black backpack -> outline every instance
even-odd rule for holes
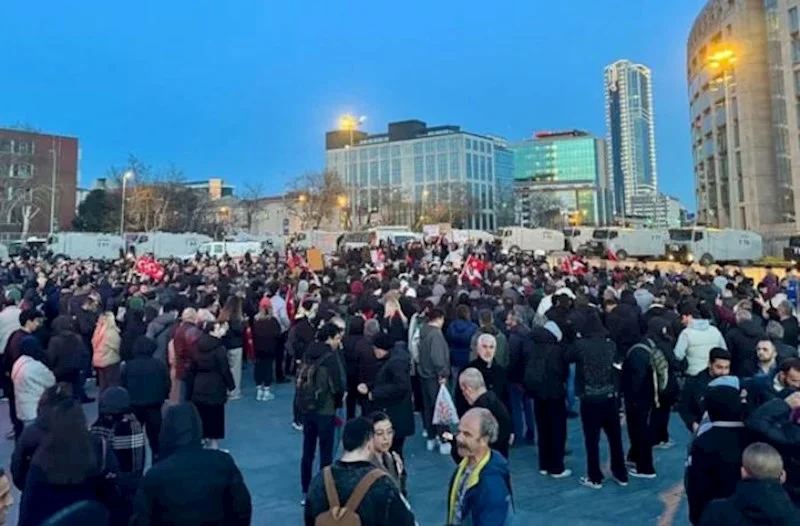
[[[318,388],[316,380],[316,374],[326,359],[330,357],[332,353],[329,352],[324,354],[313,362],[304,362],[298,369],[296,382],[297,390],[297,401],[299,410],[304,414],[317,412],[321,404],[323,392]]]

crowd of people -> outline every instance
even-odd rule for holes
[[[531,256],[505,254],[490,242],[458,246],[443,242],[350,251],[313,272],[296,253],[164,262],[158,280],[139,273],[132,258],[115,261],[47,261],[25,258],[0,266],[3,306],[0,312],[0,363],[15,447],[8,472],[21,493],[18,524],[251,524],[251,496],[234,458],[225,451],[226,406],[251,392],[242,388],[243,371],[251,361],[257,402],[273,402],[273,384],[294,382],[291,424],[302,436],[300,483],[306,525],[352,524],[356,515],[361,525],[415,525],[404,444],[420,430],[428,451],[453,458],[453,475],[443,495],[443,524],[496,526],[512,524],[516,513],[509,462],[537,462],[542,477],[567,480],[577,468],[567,452],[568,419],[580,419],[587,466],[576,482],[595,492],[610,480],[621,486],[657,478],[655,451],[674,447],[669,425],[673,412],[685,425],[690,444],[686,458],[685,485],[691,523],[706,526],[728,524],[800,525],[800,325],[786,293],[789,283],[770,272],[757,284],[737,270],[667,272],[617,263],[552,265]],[[609,443],[610,474],[600,469],[600,431]],[[88,423],[82,405],[98,403],[97,421]],[[512,452],[522,444],[535,444],[537,454],[523,457]],[[94,377],[98,395],[86,389]],[[623,429],[627,429],[629,448],[624,450]],[[0,506],[12,506],[4,491]]]

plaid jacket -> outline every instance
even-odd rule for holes
[[[145,436],[141,425],[132,413],[120,415],[101,415],[91,428],[91,433],[106,440],[109,446],[112,447],[118,462],[121,473],[127,473],[138,477],[143,475],[145,460]]]

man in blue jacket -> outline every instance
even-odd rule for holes
[[[458,452],[462,459],[451,480],[448,493],[447,525],[452,526],[507,526],[512,524],[513,510],[509,472],[506,460],[499,454],[490,449],[490,444],[496,440],[499,432],[498,422],[487,408],[473,408],[465,413],[460,422],[456,440]]]

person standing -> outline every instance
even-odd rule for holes
[[[46,389],[56,384],[55,377],[47,365],[47,358],[38,339],[33,336],[27,336],[20,341],[20,356],[14,363],[11,373],[11,377],[14,387],[14,401],[16,408],[16,415],[24,428],[36,421],[38,404]]]
[[[228,359],[229,355],[224,345],[223,339],[227,330],[227,324],[212,322],[205,322],[202,328],[204,333],[199,340],[193,353],[190,367],[186,374],[187,399],[194,403],[202,421],[203,438],[210,449],[219,449],[219,443],[225,436],[225,403],[229,400],[228,393],[236,388]]]
[[[278,350],[282,344],[282,333],[280,323],[273,314],[271,300],[265,296],[259,301],[259,310],[253,321],[252,328],[256,362],[254,370],[255,381],[257,386],[257,401],[273,401],[275,397],[271,389],[275,367],[274,362],[278,354]]]
[[[467,366],[464,370],[468,368],[474,368],[482,374],[486,388],[494,393],[498,399],[506,406],[507,410],[510,408],[507,371],[495,362],[495,355],[498,341],[490,334],[480,334],[476,343],[477,356]],[[454,401],[458,414],[461,415],[467,411],[470,405],[465,399],[461,390],[457,389],[454,396]]]
[[[715,348],[728,349],[727,344],[719,330],[710,324],[709,320],[701,318],[700,310],[692,302],[685,302],[679,309],[682,323],[685,328],[681,331],[675,346],[674,353],[675,357],[678,361],[687,360],[686,375],[692,378],[687,378],[687,384],[692,383],[696,377],[708,366],[711,350]]]
[[[53,334],[48,344],[47,354],[49,363],[54,373],[57,382],[69,383],[72,387],[75,397],[83,403],[88,403],[92,401],[87,396],[84,390],[84,381],[82,373],[84,366],[84,356],[89,353],[84,347],[83,339],[76,333],[73,319],[65,315],[60,315],[53,320],[51,327]]]
[[[228,299],[218,318],[219,323],[227,324],[227,329],[222,339],[228,354],[228,360],[234,382],[234,387],[229,394],[229,400],[237,400],[241,398],[241,388],[242,366],[244,334],[246,321],[243,314],[242,300],[240,296],[236,295],[232,295]]]
[[[419,349],[419,375],[421,380],[423,396],[423,421],[427,434],[427,450],[432,451],[437,445],[439,434],[433,424],[433,411],[440,387],[446,385],[450,372],[450,351],[442,331],[445,315],[441,309],[435,308],[430,311],[428,322],[421,330]],[[440,443],[440,454],[449,455],[451,451],[449,444]]]
[[[478,369],[468,368],[459,375],[459,388],[465,400],[470,406],[488,409],[497,421],[498,425],[498,432],[497,439],[490,445],[492,449],[500,453],[507,461],[509,457],[509,450],[514,438],[512,421],[506,406],[495,393],[487,389],[485,382],[485,377]],[[461,457],[456,457],[459,462]]]
[[[192,352],[203,333],[197,325],[197,311],[193,308],[185,308],[181,314],[181,320],[175,329],[172,340],[168,346],[171,387],[169,400],[172,405],[186,401],[186,386],[185,375],[192,361]]]
[[[600,319],[599,314],[592,310],[584,309],[581,324],[576,327],[577,337],[567,352],[567,361],[576,364],[576,394],[580,400],[580,413],[587,459],[587,474],[578,481],[581,485],[594,489],[602,488],[604,476],[600,467],[599,443],[601,430],[605,433],[609,446],[612,476],[616,483],[625,487],[628,483],[628,474],[625,467],[621,428],[618,412],[618,390],[616,386],[617,373],[614,363],[617,352],[616,344],[611,340]]]
[[[371,413],[367,418],[373,423],[373,435],[372,444],[374,453],[372,462],[379,468],[384,470],[397,486],[403,495],[407,496],[407,473],[401,456],[393,449],[395,433],[392,422],[388,415],[382,412],[378,411]]]
[[[655,351],[649,347],[649,342],[633,346],[629,349],[622,366],[622,373],[620,381],[624,401],[630,446],[628,457],[630,464],[628,471],[631,476],[639,478],[654,479],[656,474],[653,462],[653,440],[650,435],[650,420],[657,396],[657,386],[654,379],[655,374],[651,362],[651,353]]]
[[[514,433],[518,440],[525,438],[526,442],[533,443],[535,439],[535,428],[532,401],[529,395],[524,388],[525,355],[524,350],[532,330],[522,322],[520,315],[512,310],[507,315],[505,321],[508,332],[508,350],[509,356],[508,375],[511,406],[510,410],[514,425]]]
[[[392,450],[403,456],[403,448],[406,438],[414,435],[414,422],[411,384],[408,353],[395,347],[396,341],[390,336],[380,332],[376,337],[373,345],[376,358],[381,362],[381,366],[372,385],[358,384],[358,392],[368,398],[371,409],[387,414],[393,425],[394,432]]]
[[[478,326],[471,321],[471,313],[468,305],[459,305],[456,309],[456,319],[449,324],[446,335],[446,340],[450,348],[450,358],[452,370],[452,376],[456,378],[460,371],[467,367],[469,360],[471,342],[473,337],[477,332]]]
[[[489,410],[484,408],[472,408],[460,420],[456,441],[458,452],[462,458],[449,484],[446,522],[447,526],[478,525],[510,525],[514,514],[511,491],[510,477],[507,462],[499,453],[492,451],[490,445],[498,438],[498,423]]]
[[[113,312],[105,312],[100,317],[92,337],[93,358],[92,363],[97,372],[99,394],[109,387],[119,385],[121,354],[120,356],[121,338]]]
[[[9,415],[12,426],[12,430],[8,438],[19,438],[24,426],[17,413],[17,406],[15,398],[15,386],[12,377],[13,366],[21,355],[21,344],[23,340],[36,339],[35,333],[41,325],[42,317],[36,310],[29,309],[20,312],[18,319],[20,328],[14,331],[8,339],[3,356],[3,371],[6,384],[4,389],[9,402]]]
[[[731,356],[725,348],[715,348],[710,351],[707,368],[696,375],[692,380],[687,382],[681,393],[678,405],[678,413],[689,431],[693,433],[697,431],[705,411],[703,401],[709,383],[713,380],[730,374]]]
[[[291,327],[291,321],[289,317],[289,306],[286,299],[281,295],[281,288],[278,282],[268,283],[267,296],[270,300],[273,314],[278,321],[281,328],[281,339],[280,344],[276,350],[275,360],[275,379],[276,383],[283,383],[287,382],[286,375],[287,365],[285,362],[286,349],[288,332]]]
[[[162,424],[162,407],[170,392],[170,376],[166,364],[154,356],[157,350],[157,343],[146,336],[139,336],[133,345],[133,358],[123,365],[121,373],[121,386],[127,390],[132,411],[139,423],[145,428],[154,463],[159,458],[159,435]]]

